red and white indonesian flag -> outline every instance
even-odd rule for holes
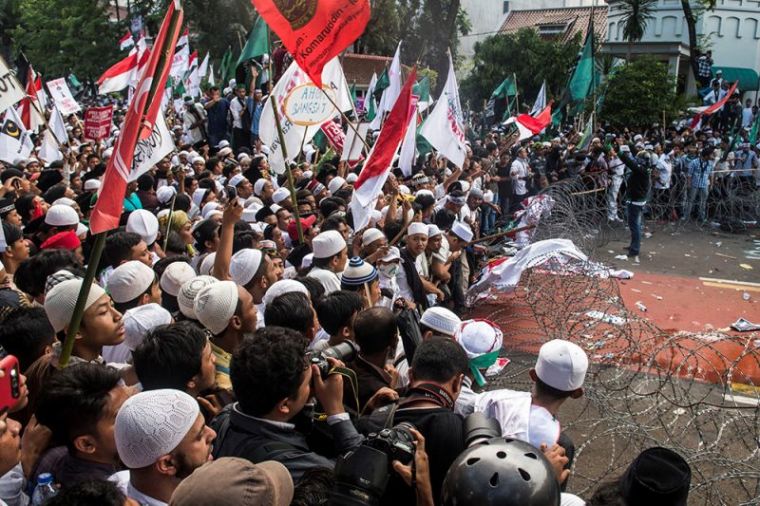
[[[366,226],[369,221],[369,214],[385,183],[391,170],[391,164],[408,127],[411,117],[415,112],[415,105],[412,95],[412,88],[416,80],[416,67],[410,74],[385,122],[378,138],[371,152],[354,185],[354,190],[351,202],[351,209],[353,217],[354,229],[358,230]]]
[[[725,104],[733,95],[738,85],[738,80],[731,87],[723,98],[710,106],[706,106],[693,108],[689,108],[690,111],[697,113],[690,123],[690,128],[695,131],[699,125],[701,127],[702,117],[711,115],[716,112],[720,111]]]
[[[132,36],[131,32],[127,31],[127,32],[119,41],[119,46],[120,50],[124,50],[134,46],[135,42]]]
[[[90,227],[93,234],[101,233],[118,227],[122,212],[127,182],[131,174],[137,143],[153,135],[161,104],[160,97],[165,88],[172,60],[166,57],[174,52],[184,13],[178,0],[169,3],[168,9],[157,36],[148,61],[142,74],[127,112],[121,132],[115,143],[113,154],[108,163],[100,193],[91,216]]]
[[[422,127],[420,133],[437,151],[459,168],[463,166],[466,154],[464,123],[453,64],[449,54],[449,70],[446,83],[442,93],[437,103]]]
[[[40,97],[45,95],[42,89],[41,79],[34,71],[30,64],[27,75],[26,90],[25,89],[26,97],[19,103],[18,111],[25,128],[36,133],[45,122],[42,116],[45,106]]]
[[[517,126],[519,133],[519,140],[523,140],[538,134],[548,126],[551,124],[551,111],[552,101],[535,117],[528,114],[521,114],[516,117],[511,117],[504,122],[505,126],[507,124],[513,123]]]
[[[97,81],[99,87],[98,94],[104,94],[121,91],[128,86],[133,77],[133,73],[137,71],[138,65],[138,52],[128,54],[129,55],[105,71]]]

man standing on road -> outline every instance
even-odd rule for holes
[[[693,206],[696,199],[699,198],[698,213],[698,220],[702,222],[706,221],[706,206],[709,189],[712,183],[714,163],[713,158],[714,149],[711,147],[707,147],[702,150],[700,157],[692,161],[688,166],[687,181],[687,186],[689,190],[687,203],[685,213],[682,220],[687,220],[691,218]]]

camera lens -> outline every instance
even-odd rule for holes
[[[488,417],[484,414],[479,412],[475,412],[466,417],[464,421],[465,447],[470,447],[479,444],[481,444],[490,439],[501,436],[501,428],[498,421]]]
[[[343,362],[350,362],[354,360],[358,351],[357,345],[353,342],[348,340],[326,349],[322,352],[325,357],[334,358]]]

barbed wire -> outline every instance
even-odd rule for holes
[[[606,225],[606,192],[597,178],[576,178],[555,183],[543,192],[553,200],[552,212],[542,217],[530,241],[553,238],[570,239],[589,256],[590,262],[570,261],[560,270],[539,265],[525,272],[515,293],[500,296],[490,304],[479,304],[476,314],[499,323],[504,333],[504,354],[512,360],[501,376],[491,381],[488,388],[530,389],[531,382],[526,372],[533,366],[540,345],[556,337],[572,341],[584,348],[593,364],[587,376],[582,400],[567,400],[560,414],[562,425],[577,446],[569,490],[587,499],[601,482],[617,478],[641,450],[653,446],[666,446],[683,455],[693,468],[689,505],[760,505],[760,333],[735,336],[715,331],[669,333],[624,305],[616,279],[598,277],[598,266],[591,263],[617,232]],[[722,199],[714,201],[710,219],[757,219],[760,192],[749,191],[732,181],[723,181]],[[668,200],[651,207],[654,217],[675,207],[684,192],[675,188]]]

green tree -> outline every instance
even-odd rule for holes
[[[516,75],[521,104],[527,104],[535,98],[543,81],[547,80],[547,92],[550,97],[559,97],[566,84],[569,70],[577,57],[581,44],[581,33],[568,43],[542,39],[534,29],[524,28],[515,33],[494,35],[476,44],[472,71],[462,83],[461,92],[473,108],[479,109],[495,89],[507,76]]]
[[[356,51],[359,53],[365,53],[381,55],[390,55],[394,52],[400,37],[400,22],[399,11],[396,0],[373,0],[371,8],[371,18],[363,34],[356,42]]]
[[[637,42],[643,38],[647,25],[654,17],[653,13],[656,8],[658,0],[622,0],[621,6],[623,21],[623,37],[628,43],[628,55],[627,59],[631,60],[631,44]]]
[[[669,75],[667,66],[651,57],[644,57],[626,63],[617,70],[607,83],[603,107],[600,113],[600,118],[617,128],[628,127],[649,127],[653,123],[660,122],[664,111],[670,118],[675,112],[676,97],[674,87],[673,78]]]
[[[0,0],[0,55],[11,63],[12,57],[12,47],[13,41],[12,36],[13,30],[19,25],[21,16],[20,9],[20,0]]]
[[[689,42],[690,55],[689,60],[695,82],[699,83],[698,59],[701,53],[701,49],[696,27],[697,20],[704,10],[712,10],[716,7],[717,0],[699,0],[695,2],[692,0],[681,0],[682,9],[687,27]],[[696,9],[691,6],[694,2]]]
[[[119,51],[117,43],[122,27],[118,27],[108,21],[104,2],[97,0],[23,0],[19,6],[21,15],[19,24],[12,32],[16,48],[24,51],[26,55],[38,71],[51,78],[66,75],[71,72],[83,77],[97,78],[109,65],[118,59]]]

